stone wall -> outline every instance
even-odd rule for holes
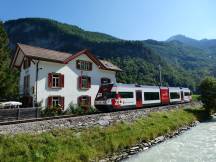
[[[114,112],[97,114],[66,118],[60,119],[56,119],[40,121],[31,122],[27,123],[23,123],[8,125],[4,125],[0,126],[0,134],[5,134],[28,133],[39,133],[53,129],[58,128],[86,128],[95,126],[99,126],[104,127],[116,122],[123,121],[131,121],[135,120],[140,117],[144,117],[148,115],[150,112],[161,111],[167,111],[172,109],[185,108],[193,106],[198,106],[201,104],[199,103],[189,103],[187,104],[183,104],[167,106],[155,107],[151,108],[139,109],[123,111]]]

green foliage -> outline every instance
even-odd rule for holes
[[[74,105],[72,102],[67,109],[65,113],[64,111],[64,114],[70,114],[79,115],[88,114],[96,112],[96,109],[94,107],[90,106],[91,107],[86,107],[84,108],[77,105]]]
[[[101,128],[100,127],[81,130],[65,129],[61,129],[43,133],[39,135],[37,134],[29,134],[7,135],[0,135],[0,157],[1,161],[38,161],[89,161],[98,161],[100,158],[114,153],[120,149],[129,147],[141,141],[148,141],[158,136],[164,135],[173,131],[183,126],[191,123],[197,119],[198,110],[192,109],[189,111],[179,110],[175,110],[167,112],[163,112],[151,113],[147,118],[141,118],[134,122],[126,123],[127,122],[117,123],[109,127]]]
[[[192,97],[192,101],[200,101],[201,99],[200,95],[193,94]]]
[[[4,30],[2,22],[0,22],[0,93],[0,99],[8,99],[12,98],[17,97],[18,91],[18,75],[17,71],[13,70],[12,71],[9,67],[10,63],[10,51],[8,47],[8,40],[6,32]]]
[[[210,77],[208,77],[202,81],[200,85],[200,87],[201,99],[207,112],[209,112],[209,114],[215,113],[216,111],[216,78]]]
[[[45,109],[41,109],[41,115],[44,117],[54,116],[63,115],[63,111],[61,107],[59,106],[55,106],[53,107],[46,107]]]

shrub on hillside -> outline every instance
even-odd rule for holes
[[[216,112],[216,78],[211,77],[207,77],[209,78],[204,79],[200,85],[200,87],[201,99],[204,105],[204,107],[209,114],[210,116],[211,114]]]

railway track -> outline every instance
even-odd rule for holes
[[[120,113],[126,111],[138,111],[136,110],[140,111],[148,109],[155,109],[155,111],[159,111],[163,109],[163,108],[170,109],[173,107],[176,107],[176,105],[180,105],[185,106],[192,104],[190,103],[183,103],[181,104],[169,105],[153,107],[149,107],[138,109],[129,109],[116,111],[110,112],[98,112],[86,114],[80,115],[64,115],[48,117],[33,118],[27,119],[18,120],[6,121],[0,122],[0,125],[10,125],[14,124],[27,123],[39,121],[44,121],[57,119],[61,119],[77,117],[84,116],[94,115],[101,114],[116,113]]]

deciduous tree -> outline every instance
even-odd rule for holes
[[[206,110],[209,114],[215,113],[216,111],[216,78],[211,77],[207,77],[207,78],[203,80],[200,86],[201,98],[202,101]]]

